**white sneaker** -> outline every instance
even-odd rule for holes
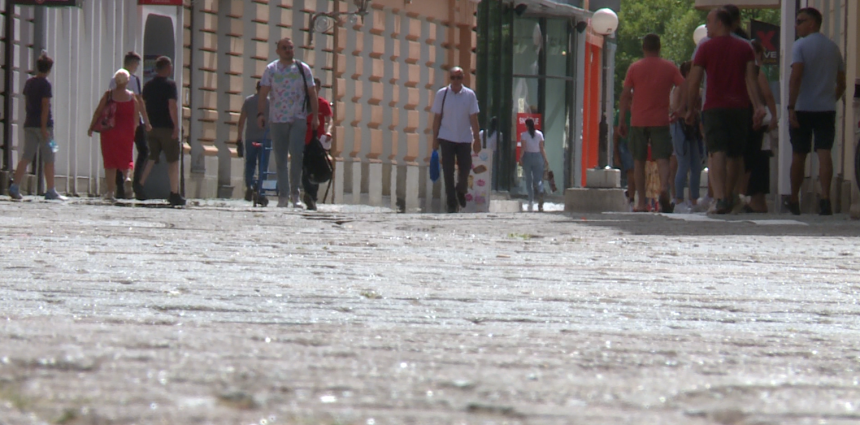
[[[112,204],[116,203],[116,199],[114,193],[112,192],[107,192],[102,196],[102,200],[108,203]]]
[[[55,188],[51,188],[46,192],[44,196],[46,200],[51,200],[66,201],[68,198],[59,194],[56,190]]]
[[[685,202],[675,204],[674,213],[679,214],[690,214],[692,211],[692,207],[689,201],[685,201]]]
[[[533,202],[529,202],[527,207],[527,211],[529,212],[533,212],[534,208]]]
[[[303,207],[302,203],[300,201],[299,196],[298,194],[294,194],[292,195],[291,196],[291,201],[293,208],[298,209],[302,209]]]
[[[277,207],[280,208],[285,208],[289,207],[289,202],[288,198],[284,197],[279,197]]]
[[[711,213],[709,212],[715,211],[716,205],[716,200],[707,196],[700,197],[698,201],[696,206],[697,212],[706,212]]]

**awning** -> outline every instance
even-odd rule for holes
[[[591,11],[570,5],[551,0],[514,0],[510,2],[513,6],[523,5],[527,7],[521,16],[527,17],[557,17],[568,18],[575,17],[583,19],[590,18],[593,14]]]

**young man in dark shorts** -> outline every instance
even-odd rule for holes
[[[629,110],[631,114],[631,126],[629,132],[630,148],[634,161],[635,186],[639,199],[634,211],[641,212],[646,211],[646,178],[645,165],[649,144],[653,157],[657,163],[660,179],[660,190],[659,201],[662,213],[671,213],[674,209],[669,192],[670,182],[669,159],[673,152],[673,147],[670,131],[669,108],[672,89],[683,84],[684,80],[675,64],[660,57],[661,45],[660,37],[655,34],[648,34],[643,39],[642,46],[644,57],[630,66],[625,79],[621,100],[619,134],[622,138],[628,135],[628,130],[624,120]]]
[[[45,200],[67,200],[56,191],[54,181],[55,171],[54,150],[50,144],[53,140],[53,120],[51,114],[52,85],[47,78],[52,69],[53,60],[44,53],[36,61],[37,75],[28,79],[25,84],[23,92],[26,102],[26,111],[24,126],[24,147],[18,146],[21,152],[12,183],[9,188],[9,195],[14,200],[23,200],[19,186],[24,177],[27,168],[35,159],[38,152],[44,165],[44,176],[48,189],[45,194]]]
[[[814,8],[805,8],[798,12],[796,23],[797,35],[801,37],[794,45],[792,52],[792,68],[790,77],[788,106],[790,125],[790,136],[793,152],[791,170],[791,195],[787,207],[793,215],[800,215],[799,193],[805,174],[805,161],[812,148],[813,134],[815,139],[815,150],[818,155],[820,168],[819,177],[821,187],[819,215],[832,215],[830,192],[833,169],[831,151],[836,134],[836,103],[844,93],[846,85],[845,65],[838,46],[821,33],[822,14]]]
[[[147,137],[150,155],[138,184],[134,185],[135,196],[140,200],[146,199],[143,188],[152,168],[163,151],[168,163],[168,175],[170,183],[170,194],[167,201],[174,206],[185,206],[186,200],[179,194],[179,159],[180,151],[178,111],[178,94],[175,81],[169,78],[173,71],[172,61],[167,57],[161,56],[156,61],[156,76],[144,85],[143,92],[143,97],[152,128],[148,133]]]
[[[717,203],[714,213],[725,214],[731,212],[736,199],[731,196],[742,170],[742,158],[751,127],[758,127],[765,113],[757,85],[754,51],[748,42],[731,36],[733,21],[730,13],[723,8],[717,8],[708,13],[707,28],[710,39],[699,47],[688,80],[688,104],[693,104],[704,74],[708,75],[703,117],[705,133],[710,160],[710,180]],[[692,125],[696,119],[692,110],[686,116],[687,123]],[[754,114],[750,116],[750,104],[754,107]]]

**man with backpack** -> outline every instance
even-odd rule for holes
[[[270,63],[263,74],[258,102],[257,120],[260,127],[264,129],[268,121],[276,162],[279,198],[278,207],[286,208],[291,200],[294,208],[300,208],[299,197],[302,170],[304,141],[307,131],[306,119],[310,113],[312,130],[318,127],[318,104],[312,71],[308,65],[294,58],[294,44],[290,38],[283,38],[277,44],[277,52],[279,59]],[[292,162],[288,165],[288,154]]]
[[[305,150],[309,149],[310,145],[315,138],[318,139],[324,135],[330,136],[333,115],[330,103],[324,98],[318,94],[321,87],[321,80],[315,77],[314,82],[318,98],[318,121],[316,126],[312,125],[313,116],[309,115],[307,118],[307,131],[305,139]],[[316,205],[319,183],[311,181],[309,177],[314,170],[309,170],[309,165],[305,163],[303,166],[302,184],[304,189],[303,200],[307,210],[317,210]]]

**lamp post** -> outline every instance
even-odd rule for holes
[[[369,7],[371,0],[354,0],[357,10],[353,12],[318,12],[313,14],[310,21],[308,36],[308,45],[312,47],[314,31],[322,33],[330,30],[335,26],[341,26],[345,25],[347,21],[353,24],[357,23],[359,19],[364,23],[364,18],[369,12]]]
[[[609,8],[603,8],[594,12],[594,13],[591,19],[591,26],[595,33],[602,35],[609,35],[614,33],[618,26],[619,20],[617,14]]]
[[[707,35],[707,29],[705,25],[704,24],[699,26],[694,30],[693,35],[693,40],[695,45],[698,46],[702,39],[704,39]]]
[[[619,21],[617,14],[609,8],[603,8],[594,12],[591,21],[592,30],[596,33],[604,36],[603,53],[603,88],[602,92],[603,100],[603,112],[601,115],[601,122],[604,116],[606,120],[606,143],[607,155],[606,153],[607,167],[612,167],[614,150],[611,148],[614,130],[611,124],[614,117],[613,98],[614,100],[614,79],[609,74],[612,69],[614,71],[616,47],[615,43],[609,43],[609,40],[614,40],[614,34],[618,27]]]

